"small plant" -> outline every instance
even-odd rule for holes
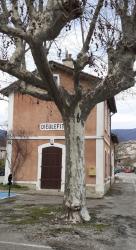
[[[26,190],[30,189],[26,186],[24,186],[16,184],[12,184],[12,189],[14,189],[18,190],[18,189],[22,190]],[[9,188],[8,184],[4,184],[0,183],[0,189],[5,190],[7,190]]]

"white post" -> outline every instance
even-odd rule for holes
[[[96,192],[99,196],[103,196],[104,194],[104,102],[97,104],[97,122],[96,133],[97,137],[96,142]]]
[[[9,175],[11,171],[11,167],[12,153],[12,140],[8,140],[7,142],[6,151],[6,155],[5,170],[5,175],[4,179],[3,184],[7,184],[8,182],[8,175]],[[8,112],[8,132],[13,130],[13,116],[14,100],[14,93],[11,93],[9,96]]]

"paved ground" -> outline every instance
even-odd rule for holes
[[[52,248],[48,246],[39,245],[27,243],[18,243],[11,241],[13,242],[1,241],[0,242],[0,249],[3,250],[29,250],[33,249],[38,250],[51,250]]]
[[[102,199],[88,199],[87,203],[91,216],[91,222],[86,224],[74,225],[69,225],[61,220],[56,219],[60,214],[62,201],[62,197],[58,196],[48,196],[43,193],[27,192],[18,195],[16,199],[12,199],[0,202],[0,249],[5,250],[40,250],[45,249],[49,250],[53,249],[64,250],[129,250],[136,250],[136,174],[121,174],[123,173],[117,175],[116,182],[110,192]]]

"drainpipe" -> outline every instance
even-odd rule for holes
[[[111,181],[112,175],[112,171],[111,158],[111,117],[115,114],[114,113],[110,114],[110,188],[112,184]]]

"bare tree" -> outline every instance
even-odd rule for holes
[[[45,1],[17,0],[0,0],[0,16],[1,20],[0,27],[0,33],[7,37],[6,44],[8,40],[7,46],[14,45],[14,51],[11,55],[7,55],[0,60],[0,69],[10,74],[27,83],[20,82],[20,91],[34,96],[46,101],[53,100],[61,113],[65,128],[66,160],[66,179],[64,199],[64,203],[67,211],[67,215],[70,220],[77,221],[83,220],[88,221],[90,217],[86,207],[85,182],[84,157],[84,126],[91,109],[98,103],[115,95],[121,91],[134,85],[135,79],[135,73],[133,67],[136,51],[136,1],[132,0],[92,0],[49,0]],[[51,46],[51,42],[58,37],[60,33],[66,25],[70,25],[71,20],[79,20],[81,24],[83,45],[74,61],[73,92],[71,95],[63,86],[57,86],[53,78],[53,74],[49,64],[47,56]],[[86,91],[80,83],[80,74],[86,65],[96,69],[96,55],[98,58],[100,54],[93,53],[94,44],[96,48],[96,52],[100,48],[106,51],[108,66],[107,75],[103,77]],[[26,47],[30,49],[35,63],[38,74],[33,74],[26,69],[24,55]],[[86,22],[86,32],[83,28],[83,22]]]
[[[8,143],[12,143],[13,149],[13,153],[11,162],[9,159],[9,156],[6,152],[6,158],[8,162],[10,169],[11,174],[12,172],[13,182],[15,180],[18,173],[18,171],[20,171],[23,166],[23,165],[30,155],[32,150],[31,149],[28,144],[28,137],[25,131],[23,130],[18,130],[14,131],[8,131]],[[17,136],[22,139],[17,139],[16,136]]]

